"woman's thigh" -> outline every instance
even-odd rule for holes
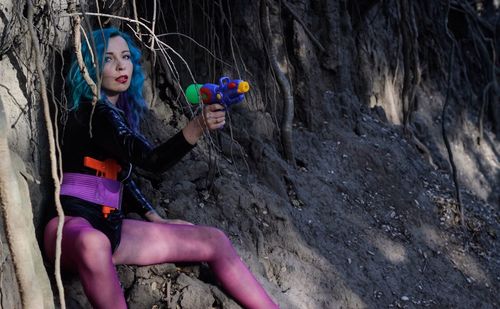
[[[122,227],[121,241],[113,256],[113,262],[116,264],[124,264],[147,265],[169,262],[194,262],[207,261],[211,258],[221,245],[227,246],[229,241],[223,232],[213,227],[192,225],[157,223],[136,220],[124,219]]]
[[[108,239],[105,234],[94,228],[86,219],[79,217],[66,216],[62,232],[61,249],[61,268],[68,270],[76,270],[76,265],[81,257],[81,251],[86,249],[87,244],[91,243],[93,247],[110,251],[111,246]],[[51,263],[53,263],[55,258],[55,254],[57,233],[58,217],[51,219],[45,228],[44,235],[44,244],[46,256]]]

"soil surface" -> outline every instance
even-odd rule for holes
[[[318,134],[297,126],[295,132],[297,168],[291,168],[270,144],[254,138],[258,126],[228,127],[212,136],[215,144],[209,157],[208,143],[202,143],[180,163],[159,178],[146,177],[139,180],[161,212],[172,218],[182,218],[197,224],[217,226],[228,234],[245,262],[283,308],[378,308],[387,307],[408,308],[423,307],[496,308],[499,304],[498,292],[500,279],[497,236],[499,232],[498,205],[491,205],[464,190],[462,197],[466,215],[465,229],[460,226],[457,206],[453,196],[453,185],[449,173],[432,167],[404,136],[401,127],[384,122],[374,111],[360,109],[357,130],[346,129],[348,120],[336,119]],[[119,266],[120,273],[130,308],[239,308],[217,288],[215,280],[205,265],[166,264],[152,267]],[[242,107],[232,113],[233,121],[250,124],[258,116]],[[85,300],[82,293],[69,289],[69,306],[84,307]],[[152,115],[147,129],[157,132],[162,123]],[[230,141],[230,130],[239,143]],[[72,286],[81,289],[76,281]]]

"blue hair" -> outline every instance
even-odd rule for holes
[[[103,58],[107,48],[110,38],[118,36],[122,37],[127,43],[130,50],[131,58],[133,65],[133,72],[130,85],[127,91],[121,94],[116,106],[122,110],[125,114],[130,126],[134,131],[138,131],[140,120],[147,108],[142,92],[145,78],[140,61],[141,61],[141,52],[129,35],[115,28],[106,28],[97,30],[91,33],[95,46],[95,50],[91,49],[83,38],[81,51],[85,65],[92,80],[97,84],[96,68],[94,66],[92,60],[92,50],[97,57],[97,65],[99,65],[99,72],[102,72],[104,63]],[[78,109],[82,101],[92,101],[93,95],[92,90],[84,79],[77,62],[76,57],[74,57],[66,81],[70,92],[69,103],[70,109],[74,110]],[[105,95],[101,94],[101,100],[107,102]]]

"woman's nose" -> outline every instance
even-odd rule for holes
[[[122,60],[118,60],[117,63],[116,69],[119,71],[123,70],[125,68],[124,66],[124,62]]]

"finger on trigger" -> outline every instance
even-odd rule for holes
[[[215,112],[213,113],[214,117],[214,118],[218,118],[225,117],[225,113],[223,112],[222,112],[218,111],[220,112]]]
[[[212,110],[221,110],[225,108],[221,105],[216,103],[217,104],[212,104],[211,106],[213,107]]]

